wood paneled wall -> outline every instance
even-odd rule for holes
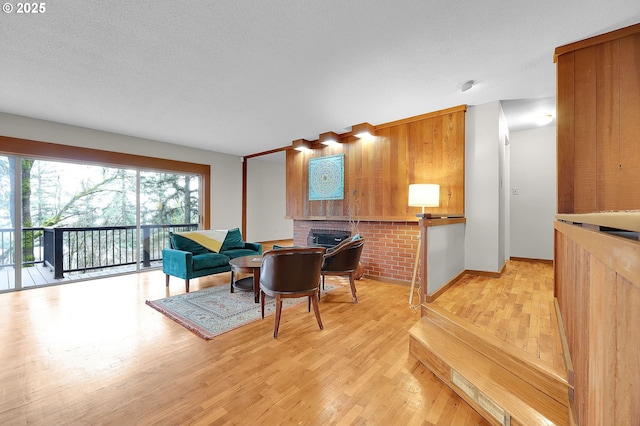
[[[415,214],[420,212],[420,207],[408,207],[408,184],[413,183],[440,183],[440,207],[427,209],[431,213],[441,215],[464,215],[464,167],[465,105],[444,110],[407,119],[375,126],[375,137],[368,139],[359,139],[349,133],[341,136],[341,143],[333,146],[326,146],[313,142],[315,149],[305,152],[288,149],[286,162],[287,184],[287,216],[294,219],[321,220],[348,220],[350,216],[365,220],[417,221]],[[309,184],[308,171],[309,159],[336,154],[345,154],[345,187],[343,200],[309,201]]]
[[[555,229],[555,292],[562,316],[575,375],[568,377],[574,388],[574,401],[580,425],[625,425],[638,424],[640,417],[640,370],[638,362],[640,349],[640,242],[613,236],[574,225],[556,222]]]
[[[637,139],[640,134],[640,121],[638,117],[640,105],[640,24],[632,26],[556,49],[557,79],[558,213],[583,213],[640,209],[640,144]]]

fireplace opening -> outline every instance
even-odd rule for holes
[[[308,246],[321,246],[326,248],[330,248],[335,246],[339,244],[343,241],[351,237],[351,232],[349,231],[332,229],[311,229],[308,234],[307,243]]]

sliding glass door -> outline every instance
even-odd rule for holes
[[[162,249],[167,245],[170,231],[180,231],[197,229],[200,222],[200,199],[199,192],[200,184],[198,176],[164,172],[142,171],[140,175],[140,220],[142,235],[142,267],[153,267],[161,258]]]
[[[15,251],[16,244],[15,209],[15,186],[14,182],[16,178],[15,159],[12,157],[0,156],[0,291],[12,290],[16,288]]]
[[[166,246],[169,231],[198,229],[200,214],[200,176],[181,173],[148,171],[91,164],[19,157],[0,157],[0,291],[4,291],[133,271],[161,265],[162,248]],[[19,195],[15,194],[16,188],[20,188]],[[23,248],[18,253],[14,247]]]

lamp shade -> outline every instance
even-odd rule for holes
[[[439,202],[440,184],[409,184],[408,206],[422,207],[424,212],[424,207],[439,207]]]

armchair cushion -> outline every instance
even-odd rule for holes
[[[224,241],[220,249],[220,252],[236,249],[243,249],[245,245],[239,228],[235,228],[233,229],[229,229],[226,236]]]
[[[170,240],[172,248],[183,251],[190,252],[195,255],[210,253],[210,250],[197,243],[192,240],[176,234],[170,232]]]
[[[206,254],[200,254],[192,256],[193,268],[194,271],[224,266],[228,264],[230,259],[228,256],[222,254],[214,253],[208,253]]]

